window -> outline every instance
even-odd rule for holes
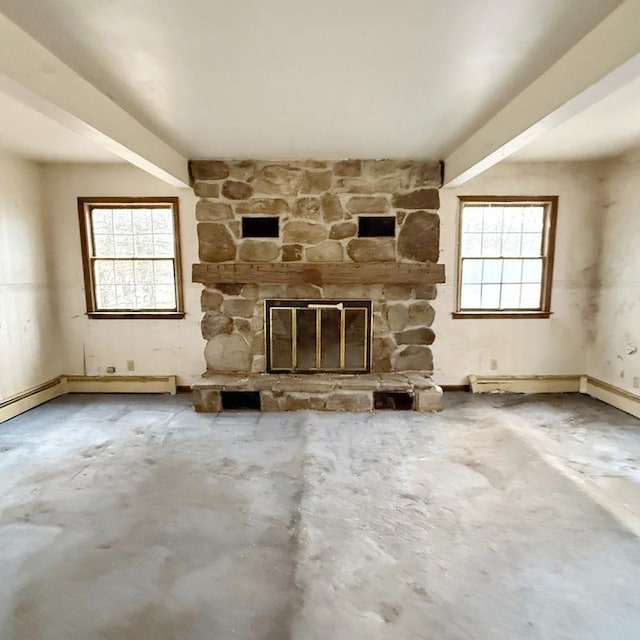
[[[78,202],[85,281],[85,290],[88,316],[94,318],[183,318],[180,259],[178,239],[178,198],[78,198]]]
[[[557,197],[484,197],[467,196],[460,198],[459,249],[457,311],[453,314],[455,318],[478,317],[550,317],[550,307]]]

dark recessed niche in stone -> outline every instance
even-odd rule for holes
[[[258,391],[221,391],[222,410],[237,410],[260,411],[261,409],[260,396]]]
[[[248,217],[242,217],[242,236],[245,238],[275,238],[279,237],[279,219],[277,216],[263,217]]]
[[[396,392],[374,391],[374,408],[377,410],[413,410],[414,400],[413,396],[408,393],[402,392]]]
[[[395,216],[359,216],[358,221],[358,237],[395,237]]]

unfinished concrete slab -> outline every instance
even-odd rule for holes
[[[574,640],[636,640],[640,626],[640,488],[640,421],[583,396],[478,396],[452,394],[445,413],[384,412],[364,414],[280,413],[195,414],[188,396],[66,396],[0,426],[0,636],[3,640],[150,639],[337,640],[370,639],[495,640],[499,638]]]

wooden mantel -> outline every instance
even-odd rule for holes
[[[231,283],[251,283],[280,284],[309,283],[318,285],[332,284],[436,284],[445,282],[444,264],[426,263],[341,263],[260,263],[198,263],[193,265],[191,281],[208,285]]]

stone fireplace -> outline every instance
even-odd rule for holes
[[[444,268],[439,263],[439,191],[442,165],[436,162],[372,160],[278,162],[213,160],[190,162],[193,189],[200,198],[196,208],[200,262],[193,266],[193,281],[203,283],[201,324],[207,368],[200,383],[194,386],[195,407],[201,411],[217,411],[235,404],[241,394],[250,394],[253,409],[281,410],[302,408],[364,410],[393,403],[404,393],[401,405],[429,411],[440,408],[441,390],[431,381],[434,310],[430,303],[436,296],[436,284],[444,281]]]

